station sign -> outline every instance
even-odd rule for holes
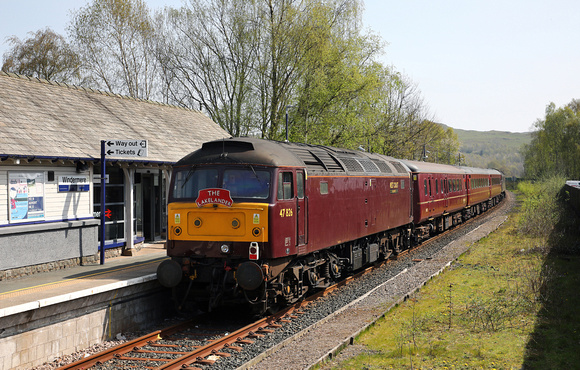
[[[58,177],[58,192],[85,192],[89,191],[90,187],[89,177],[85,175],[65,175]]]
[[[105,140],[105,153],[107,156],[120,157],[126,157],[139,158],[148,156],[148,140]]]

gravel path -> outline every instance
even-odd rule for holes
[[[495,230],[507,219],[507,214],[513,205],[514,197],[510,192],[507,198],[495,211],[472,224],[467,229],[459,231],[460,237],[455,233],[449,237],[457,238],[452,241],[443,239],[437,243],[442,245],[428,248],[414,253],[406,260],[396,266],[389,265],[385,270],[398,270],[396,274],[379,283],[367,293],[335,311],[323,319],[305,328],[295,335],[272,347],[262,354],[239,367],[239,369],[306,369],[326,359],[334,357],[341,349],[351,344],[355,336],[383,315],[398,302],[402,301],[433,277],[441,272],[470,247],[471,245]],[[379,273],[373,279],[388,275]]]

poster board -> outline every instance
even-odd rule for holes
[[[44,220],[45,216],[44,200],[45,177],[44,172],[18,172],[8,171],[9,218],[10,223],[35,221]]]

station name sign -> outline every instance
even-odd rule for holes
[[[147,157],[148,155],[148,140],[105,140],[105,154],[109,156],[118,157],[130,157],[134,158]]]
[[[90,188],[89,176],[79,175],[65,175],[58,177],[58,192],[88,192]]]

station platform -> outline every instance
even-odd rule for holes
[[[145,244],[134,256],[122,256],[106,259],[103,265],[97,264],[77,266],[56,271],[36,274],[22,278],[0,282],[0,318],[22,313],[57,304],[93,295],[155,280],[157,267],[163,260],[167,258],[163,243]]]

